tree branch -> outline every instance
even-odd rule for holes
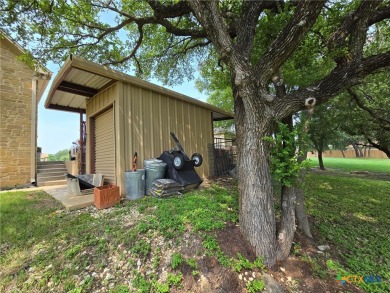
[[[180,1],[174,4],[170,5],[164,5],[159,2],[161,1],[154,0],[150,0],[146,2],[148,2],[149,6],[153,9],[155,17],[161,19],[169,18],[173,18],[184,15],[189,14],[192,12],[190,7],[186,1]]]
[[[360,99],[357,93],[355,92],[350,88],[347,90],[348,92],[356,103],[358,107],[367,112],[374,118],[379,120],[390,125],[390,121],[380,116],[371,109],[365,105],[364,104]]]
[[[381,21],[385,20],[390,18],[390,6],[386,6],[388,7],[381,8],[376,11],[368,20],[368,25],[370,26]]]
[[[253,39],[256,32],[256,28],[258,21],[259,16],[264,9],[269,9],[276,8],[277,4],[277,1],[243,1],[242,7],[242,11],[241,16],[238,22],[238,27],[242,28],[245,27],[245,29],[238,30],[237,35],[236,48],[239,53],[245,58],[249,59],[253,45]]]
[[[359,83],[363,78],[380,70],[387,67],[390,67],[390,51],[380,54],[374,55],[364,59],[360,62],[349,63],[335,68],[330,74],[320,81],[305,88],[293,92],[287,95],[285,99],[279,98],[275,99],[276,107],[277,111],[276,116],[280,119],[306,108],[311,108],[327,101],[344,90]],[[308,103],[310,99],[311,103]]]
[[[129,23],[133,22],[139,25],[152,24],[159,24],[166,28],[167,32],[177,36],[190,36],[194,38],[206,38],[207,36],[206,32],[200,28],[196,28],[188,29],[180,28],[172,24],[170,21],[163,17],[163,15],[169,15],[166,17],[177,17],[187,15],[191,12],[186,9],[184,4],[178,5],[183,2],[180,2],[174,5],[166,6],[160,4],[155,1],[148,1],[149,4],[154,11],[155,15],[151,17],[138,18],[124,12],[116,7],[112,6],[104,7],[110,10],[119,14],[127,19]],[[173,10],[169,14],[168,12],[169,8]],[[156,11],[153,7],[155,7]]]
[[[207,34],[209,39],[210,39],[215,47],[221,58],[225,63],[230,64],[231,62],[230,58],[234,55],[234,47],[232,41],[230,37],[228,25],[226,23],[219,10],[217,1],[190,0],[189,3],[191,7],[193,12],[200,23],[201,23]]]
[[[143,29],[143,25],[139,24],[138,26],[139,36],[135,44],[135,45],[130,54],[123,58],[119,60],[110,60],[103,65],[114,65],[123,63],[129,60],[134,57],[135,57],[136,53],[141,45],[144,35]],[[138,69],[142,72],[142,70],[139,66]],[[139,63],[137,63],[138,67],[139,65]]]
[[[342,23],[336,31],[331,34],[328,43],[328,47],[330,51],[335,50],[339,50],[345,47],[349,48],[349,52],[345,53],[342,55],[338,54],[334,59],[337,64],[341,64],[350,62],[354,62],[355,59],[361,59],[363,54],[363,48],[365,41],[367,29],[369,28],[368,20],[374,10],[381,2],[381,0],[363,0],[355,11],[351,14],[347,15]]]
[[[390,159],[390,149],[387,147],[374,142],[371,138],[367,137],[366,138],[371,145],[376,148],[380,150],[386,154],[389,159]]]
[[[280,67],[292,54],[314,24],[325,3],[325,0],[312,1],[308,0],[303,0],[298,2],[296,9],[296,11],[286,26],[268,48],[267,50],[255,67],[254,74],[259,76],[259,82],[261,86],[265,87],[272,76]]]

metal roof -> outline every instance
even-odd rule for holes
[[[118,81],[134,85],[143,88],[196,105],[211,110],[213,114],[213,121],[234,119],[233,114],[206,103],[154,84],[134,77],[101,65],[94,63],[73,55],[71,55],[62,67],[54,80],[47,97],[45,104],[45,108],[81,113],[85,113],[87,99],[91,98],[100,91]]]

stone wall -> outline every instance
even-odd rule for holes
[[[20,53],[8,40],[0,38],[0,140],[0,187],[28,184],[31,180],[30,165],[31,155],[31,143],[36,143],[31,141],[31,115],[32,107],[31,103],[32,99],[32,80],[34,72],[23,62],[16,58]]]

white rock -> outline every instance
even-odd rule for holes
[[[256,278],[256,276],[255,272],[252,272],[252,277],[255,278]]]
[[[280,267],[280,270],[283,272],[285,272],[285,269],[282,267]]]
[[[255,279],[253,277],[249,277],[249,281],[253,281]]]
[[[98,276],[99,275],[95,272],[93,272],[92,275],[93,278],[97,278]]]
[[[109,280],[113,278],[113,276],[109,273],[107,273],[107,275],[105,277],[106,280]]]
[[[321,251],[330,250],[330,249],[329,245],[321,245],[317,247],[319,248],[318,249]]]
[[[239,274],[239,278],[241,281],[243,277],[242,274]]]

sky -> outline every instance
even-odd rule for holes
[[[44,105],[47,95],[52,83],[61,67],[57,64],[49,63],[46,67],[53,73],[49,84],[38,105],[38,146],[42,147],[42,153],[53,154],[61,150],[69,149],[73,141],[77,140],[79,137],[79,121],[80,117],[79,114],[56,110],[49,109],[45,109]],[[196,89],[194,80],[187,82],[180,85],[172,87],[165,86],[165,87],[180,93],[206,102],[207,97]],[[151,80],[151,82],[163,86],[162,84],[155,80]]]

